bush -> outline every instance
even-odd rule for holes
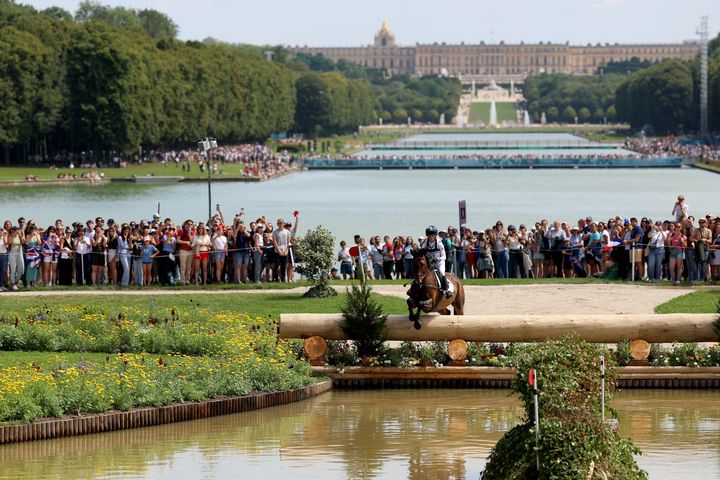
[[[299,273],[303,275],[310,281],[313,286],[305,294],[306,297],[317,298],[336,296],[337,292],[329,286],[330,278],[330,271],[334,262],[334,254],[333,250],[335,240],[332,234],[322,226],[318,226],[313,230],[308,231],[306,235],[297,242],[296,248],[298,256],[303,259],[303,263],[296,268]]]
[[[621,438],[601,417],[601,382],[598,361],[600,355],[609,356],[607,351],[600,346],[579,341],[576,337],[567,337],[559,340],[525,346],[516,350],[517,372],[513,387],[520,395],[525,407],[527,422],[511,430],[498,443],[493,450],[482,476],[482,480],[543,479],[571,480],[587,478],[589,470],[594,469],[595,478],[621,478],[625,480],[644,479],[648,477],[635,463],[633,455],[640,453],[630,440]],[[540,472],[536,470],[535,455],[534,409],[533,389],[527,383],[528,371],[534,368],[538,371],[540,433]],[[614,366],[611,361],[606,371],[606,401],[610,400],[613,390]]]

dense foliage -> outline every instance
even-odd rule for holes
[[[628,122],[634,129],[640,129],[646,124],[651,124],[654,129],[660,133],[679,132],[692,126],[694,122],[693,116],[697,110],[693,108],[694,91],[693,76],[689,63],[676,60],[666,60],[649,68],[637,72],[632,75],[619,86],[617,92],[617,106],[619,118]]]
[[[382,70],[366,67],[341,60],[334,62],[320,54],[315,55],[298,54],[295,61],[313,72],[336,72],[356,81],[361,81],[371,89],[372,99],[370,112],[363,111],[362,114],[370,113],[370,121],[377,122],[380,118],[386,123],[405,124],[410,117],[411,122],[438,123],[442,114],[448,123],[456,114],[462,90],[462,86],[458,79],[433,76],[415,78],[404,75],[387,76]]]
[[[210,312],[199,308],[188,310],[166,309],[159,314],[132,307],[82,307],[67,305],[52,308],[38,307],[6,313],[0,318],[0,350],[28,350],[70,352],[107,352],[103,360],[69,364],[64,353],[59,353],[50,366],[26,364],[0,368],[0,422],[31,421],[40,417],[100,412],[112,409],[126,410],[138,406],[157,406],[179,401],[192,401],[227,395],[245,394],[254,391],[274,391],[301,387],[312,383],[308,363],[298,360],[292,343],[277,340],[276,323],[266,318],[254,318],[236,312]]]
[[[313,298],[319,298],[338,295],[336,291],[330,286],[330,271],[334,263],[334,250],[335,238],[328,229],[319,225],[298,240],[295,247],[300,263],[296,268],[297,272],[305,276],[313,286],[303,295]]]
[[[577,115],[579,123],[603,123],[606,119],[611,122],[615,119],[615,90],[623,80],[623,76],[615,74],[607,74],[599,76],[575,76],[560,74],[545,74],[527,78],[524,87],[524,95],[527,101],[529,113],[537,124],[540,120],[544,111],[548,122],[564,122],[573,123]]]
[[[601,346],[588,344],[571,337],[522,347],[516,351],[517,373],[514,388],[520,395],[525,407],[527,421],[509,431],[495,446],[482,476],[483,480],[545,479],[568,480],[592,478],[644,479],[648,477],[636,464],[633,455],[639,453],[631,440],[622,438],[601,417],[601,380],[598,362],[600,355],[609,355]],[[533,391],[528,382],[528,371],[534,368],[538,370],[540,433],[540,472],[536,468]],[[613,367],[608,370],[606,402],[612,397]]]

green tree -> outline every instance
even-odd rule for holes
[[[606,111],[605,113],[608,120],[608,121],[612,121],[616,120],[617,116],[617,113],[615,105],[611,105]]]
[[[605,111],[602,107],[598,107],[594,112],[593,114],[593,118],[597,123],[601,123],[604,121],[605,115]]]
[[[577,114],[574,108],[573,107],[568,105],[563,111],[563,118],[567,123],[575,122],[575,117],[576,119]]]
[[[84,23],[92,21],[101,21],[113,26],[126,29],[142,29],[142,25],[139,18],[132,10],[122,7],[112,7],[90,0],[83,0],[79,5],[75,15],[76,22]]]
[[[677,131],[682,127],[692,126],[694,122],[693,115],[694,85],[692,72],[688,63],[677,60],[666,60],[651,67],[637,72],[632,75],[618,87],[617,94],[618,116],[621,120],[626,121],[634,128],[638,129],[647,124],[652,125],[657,132],[664,133]]]
[[[557,107],[553,106],[552,106],[547,109],[546,115],[547,121],[552,122],[556,122],[559,118],[559,111]]]
[[[136,15],[144,31],[153,38],[175,38],[178,33],[178,26],[167,15],[152,9],[144,9],[137,11]]]
[[[579,118],[582,123],[587,123],[587,122],[591,117],[591,113],[589,109],[585,107],[584,107],[579,110],[578,114]]]
[[[393,112],[392,119],[394,123],[399,124],[407,123],[408,113],[406,110],[402,108],[398,108]]]
[[[60,21],[71,22],[73,21],[73,17],[70,12],[62,8],[56,6],[52,6],[41,11],[40,13],[54,20]]]
[[[298,272],[306,277],[313,286],[303,295],[312,298],[336,296],[337,292],[330,286],[330,271],[334,262],[334,244],[335,240],[332,234],[321,225],[309,231],[296,242],[297,255],[304,260],[297,268]]]

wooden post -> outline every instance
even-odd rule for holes
[[[320,336],[313,336],[304,340],[304,351],[309,361],[312,366],[323,366],[327,363],[326,354],[328,350],[328,346],[326,340]]]
[[[466,341],[462,339],[455,339],[450,341],[448,345],[447,350],[448,355],[451,360],[449,364],[451,366],[467,366],[465,361],[467,357],[468,345]]]
[[[649,362],[648,360],[651,348],[650,344],[644,340],[640,339],[636,339],[631,342],[631,359],[629,363],[630,366],[649,366]]]

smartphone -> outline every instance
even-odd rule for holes
[[[296,210],[296,211],[293,212],[293,215],[294,217],[298,217],[299,213],[300,212]]]
[[[219,210],[220,208],[220,204],[218,204],[220,203],[216,204],[216,210]]]

